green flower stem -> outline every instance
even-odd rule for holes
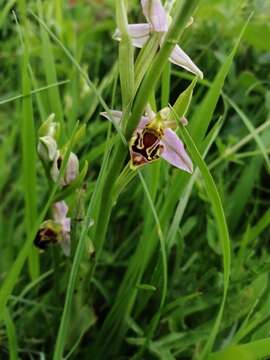
[[[103,191],[101,197],[99,212],[98,216],[97,216],[93,239],[95,247],[96,253],[96,258],[97,260],[102,249],[112,208],[113,204],[113,193],[114,185],[123,166],[124,161],[127,153],[125,144],[121,140],[119,135],[119,138],[108,173],[107,177],[103,186]]]
[[[128,33],[127,27],[128,25],[126,8],[124,0],[120,0],[116,2],[116,13],[117,25],[120,30],[122,39],[119,45],[119,71],[121,86],[122,99],[123,111],[128,106],[133,96],[134,90],[134,49],[132,45],[131,40]]]
[[[160,51],[156,56],[153,63],[143,81],[140,89],[136,98],[132,114],[128,121],[125,133],[127,139],[129,139],[137,125],[147,103],[150,95],[157,83],[168,60],[170,54],[175,44],[179,39],[184,29],[186,23],[200,0],[186,0],[183,5],[180,1],[176,7],[176,15],[172,25],[165,39]],[[107,177],[104,184],[103,192],[101,198],[99,215],[97,217],[93,240],[94,241],[97,254],[97,258],[103,246],[113,203],[113,188],[118,176],[120,172],[126,156],[126,147],[119,138]]]
[[[143,81],[135,101],[131,117],[129,119],[127,126],[126,132],[125,134],[127,138],[130,138],[139,121],[139,120],[142,115],[147,103],[152,90],[156,87],[158,81],[166,65],[173,48],[178,41],[183,32],[183,31],[188,20],[192,14],[199,1],[200,0],[186,0],[182,6],[182,2],[178,2],[176,6],[174,20],[172,25],[170,28],[162,46],[153,63],[149,71],[146,75]]]

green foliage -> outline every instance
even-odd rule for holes
[[[127,31],[128,23],[145,22],[138,0],[50,1],[0,1],[1,74],[0,123],[0,239],[1,251],[0,274],[0,358],[21,359],[41,358],[46,359],[158,359],[261,360],[270,358],[269,234],[270,216],[269,208],[270,98],[268,87],[270,79],[269,62],[270,6],[267,1],[221,0],[175,1],[170,31],[160,48],[160,34],[153,34],[142,50],[134,49]],[[128,141],[148,102],[156,112],[169,104],[172,109],[169,120],[179,121],[183,115],[190,121],[184,128],[179,122],[177,131],[193,161],[194,171],[192,175],[183,172],[160,160],[134,171],[129,168]],[[74,181],[63,187],[54,184],[49,175],[49,167],[37,158],[37,139],[49,124],[44,122],[53,112],[57,123],[57,144],[64,152],[59,178],[66,168],[70,152],[76,153],[80,161],[80,170]],[[52,204],[63,199],[67,202],[71,219],[71,254],[68,258],[62,254],[60,245],[53,245],[39,254],[33,243],[41,223],[52,217]],[[193,75],[166,61],[171,50],[177,41],[204,73],[204,79],[195,79]],[[98,114],[111,109],[124,110],[122,125],[105,120]],[[122,40],[119,44],[112,36],[116,27],[121,30]],[[191,14],[195,23],[183,30]]]

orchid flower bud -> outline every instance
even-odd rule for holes
[[[60,185],[65,186],[69,184],[75,180],[79,173],[79,162],[77,156],[72,152],[71,152],[68,159],[64,173],[60,179],[59,178]],[[57,154],[54,159],[50,173],[52,178],[54,182],[57,182],[58,180],[59,175],[62,163],[64,159],[64,156],[59,152],[61,151],[57,151]]]
[[[54,121],[55,117],[55,115],[53,112],[42,124],[39,129],[38,133],[40,137],[46,136],[50,136],[56,139],[58,138],[60,125],[56,122]]]
[[[52,162],[54,159],[57,153],[57,144],[55,140],[52,136],[50,136],[46,135],[48,136],[43,136],[39,138],[39,140],[37,150],[40,157],[44,162]]]

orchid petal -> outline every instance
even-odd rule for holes
[[[152,26],[154,31],[159,32],[167,32],[168,30],[167,14],[163,6],[162,5],[161,0],[141,0],[141,4],[142,6],[143,12],[147,20]]]
[[[65,174],[65,184],[67,185],[74,181],[78,175],[79,173],[79,161],[77,155],[72,152],[71,151],[67,164]]]
[[[60,201],[53,204],[53,217],[56,222],[60,224],[62,224],[63,220],[65,220],[68,212],[68,207],[64,201]]]
[[[138,48],[142,48],[145,44],[149,38],[150,34],[151,26],[147,23],[144,23],[140,24],[131,24],[127,26],[127,30],[130,37],[132,41],[132,45]],[[116,29],[115,34],[114,32],[113,38],[119,41],[121,41],[121,34],[119,29]]]
[[[52,136],[43,136],[39,138],[38,146],[37,150],[39,155],[44,162],[52,162],[57,154],[57,144],[55,140]]]
[[[123,112],[115,110],[110,110],[110,114],[108,112],[103,112],[99,114],[101,115],[107,119],[111,121],[111,119],[110,115],[113,117],[113,119],[118,126],[121,124],[121,120],[123,115]],[[148,116],[142,116],[137,128],[139,129],[143,129],[148,122],[149,124],[149,120],[150,121]]]
[[[121,111],[114,110],[110,110],[110,113],[106,112],[101,112],[100,115],[104,117],[108,120],[109,120],[110,122],[112,117],[113,119],[115,123],[115,124],[119,126],[120,125],[123,114],[123,112]]]
[[[137,127],[137,129],[142,129],[152,120],[147,116],[142,116]]]
[[[64,186],[69,184],[75,180],[78,175],[79,171],[79,161],[76,155],[72,152],[71,152],[68,159],[64,175],[60,178],[59,182],[61,186]],[[58,150],[51,167],[50,174],[52,178],[52,179],[55,183],[58,179],[62,162],[64,157],[60,152],[59,150]]]
[[[199,68],[195,65],[187,54],[177,45],[176,45],[173,50],[169,59],[171,62],[179,66],[196,75],[200,78],[202,79],[203,78],[203,74]]]
[[[68,211],[68,207],[64,201],[60,201],[53,204],[53,215],[54,221],[60,225],[61,225],[61,235],[62,233],[61,240],[59,242],[65,255],[68,256],[70,255],[70,237],[71,223],[71,219],[67,217],[66,218]]]
[[[192,173],[193,171],[193,166],[192,162],[187,153],[182,142],[173,130],[166,128],[164,131],[164,135],[162,138],[161,143],[164,147],[163,151],[160,156],[174,166],[182,170]]]
[[[71,248],[71,246],[70,233],[64,233],[63,236],[63,238],[59,243],[61,246],[63,252],[65,256],[70,256]]]

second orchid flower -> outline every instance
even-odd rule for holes
[[[160,38],[160,47],[164,40],[169,27],[170,18],[162,4],[160,0],[141,0],[142,9],[145,16],[147,20],[147,23],[131,24],[128,25],[127,29],[132,41],[134,47],[141,48],[145,45],[149,38],[152,32],[157,32],[163,34]],[[194,74],[200,78],[203,78],[203,74],[201,70],[197,67],[186,53],[181,49],[179,45],[176,45],[173,49],[169,59],[172,63],[181,67]],[[114,38],[119,41],[121,40],[121,33],[119,29],[117,29],[114,34]]]

